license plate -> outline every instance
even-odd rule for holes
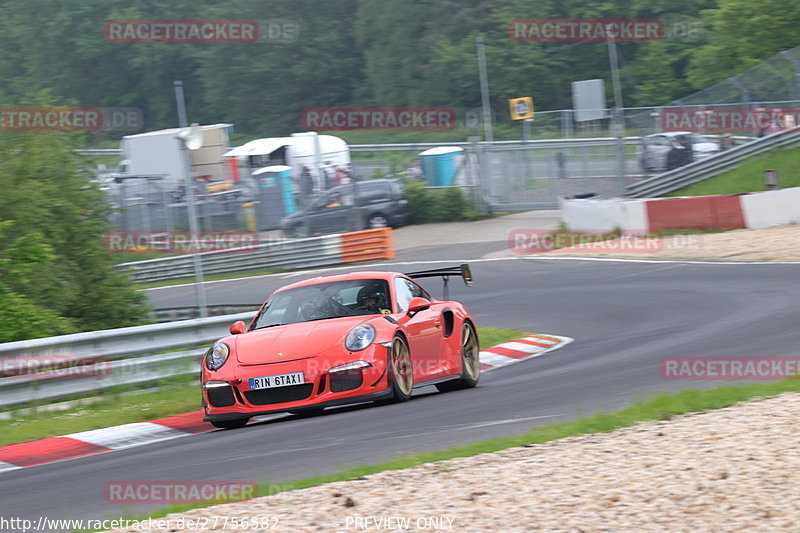
[[[249,378],[249,386],[251,390],[280,387],[287,386],[305,384],[303,371],[284,374],[259,377]]]

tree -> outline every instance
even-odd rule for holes
[[[56,273],[54,252],[40,233],[32,233],[14,238],[14,221],[0,222],[0,241],[3,245],[0,249],[0,327],[0,342],[4,342],[69,333],[76,331],[72,321],[59,315],[57,311],[47,306],[46,294],[41,289],[40,283],[46,284]],[[32,297],[24,295],[33,292]]]
[[[5,268],[10,274],[5,285],[11,294],[22,297],[36,308],[45,309],[68,320],[63,324],[72,324],[80,330],[111,328],[141,323],[145,316],[144,295],[138,292],[127,277],[114,269],[114,258],[103,249],[102,233],[109,229],[106,220],[108,212],[102,193],[89,179],[82,160],[71,151],[81,142],[75,133],[36,132],[4,132],[0,142],[0,221],[13,221],[13,238],[7,235],[0,243],[7,259]],[[31,246],[31,253],[25,256],[25,242]],[[23,265],[19,271],[14,270],[17,261]],[[13,308],[12,315],[4,316],[2,320],[13,320]]]
[[[700,89],[739,73],[782,51],[800,45],[800,34],[796,31],[800,23],[800,3],[781,0],[765,0],[754,2],[747,0],[719,0],[718,8],[705,11],[703,15],[707,31],[707,44],[697,49],[693,55],[688,68],[688,79],[694,87]]]

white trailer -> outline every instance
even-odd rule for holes
[[[236,169],[235,178],[246,182],[251,180],[252,173],[260,168],[278,165],[290,166],[292,175],[296,180],[301,174],[304,166],[308,167],[315,181],[315,190],[325,190],[324,171],[338,167],[344,170],[351,170],[350,152],[347,143],[338,137],[327,135],[319,135],[314,132],[294,133],[289,137],[267,138],[257,139],[230,150],[224,156],[232,160],[231,167]]]
[[[126,136],[122,137],[121,146],[123,157],[120,167],[122,177],[163,175],[162,185],[168,189],[175,189],[185,174],[184,164],[181,151],[182,145],[177,136],[181,130],[177,128],[168,129]],[[230,150],[228,134],[232,127],[229,123],[200,126],[203,137],[203,146],[197,150],[188,151],[192,175],[208,182],[221,181],[231,178],[230,170],[226,165],[223,155]]]

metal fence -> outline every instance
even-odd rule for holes
[[[110,180],[105,185],[107,200],[111,208],[110,222],[117,229],[123,231],[168,231],[189,229],[188,205],[184,191],[171,189],[164,185],[160,179],[149,177],[127,177],[123,179]],[[201,231],[218,231],[243,229],[245,225],[245,213],[239,189],[209,193],[198,186],[196,191],[198,224]]]
[[[722,173],[736,167],[747,158],[764,153],[776,148],[782,148],[800,145],[800,128],[775,133],[742,146],[737,147],[706,159],[694,162],[688,165],[635,184],[628,189],[627,196],[636,197],[651,197],[663,195]]]
[[[552,139],[521,141],[497,141],[493,143],[473,142],[367,145],[350,146],[354,153],[353,166],[357,175],[404,175],[407,168],[420,151],[435,147],[451,146],[463,149],[463,153],[457,156],[459,170],[453,185],[468,189],[477,188],[484,203],[490,210],[498,211],[522,209],[557,209],[559,196],[590,192],[600,195],[618,195],[635,180],[643,177],[636,156],[640,137],[625,137],[624,142],[627,155],[625,162],[625,178],[620,180],[615,159],[616,142],[615,138],[597,138]]]
[[[519,141],[431,143],[351,145],[353,173],[356,178],[362,180],[373,177],[406,176],[413,160],[423,151],[436,147],[456,147],[464,150],[457,158],[458,171],[456,179],[450,185],[463,188],[468,197],[479,197],[477,204],[482,210],[505,211],[532,209],[557,209],[559,197],[590,193],[600,196],[618,196],[641,180],[651,177],[642,167],[640,162],[641,136],[624,137],[624,169],[621,176],[616,161],[616,139],[609,137],[597,137]],[[187,203],[175,199],[175,191],[165,191],[157,180],[141,178],[127,180],[116,186],[108,195],[114,209],[112,222],[122,231],[157,231],[184,230],[188,228]],[[200,231],[218,231],[247,228],[248,216],[253,217],[250,205],[238,190],[197,195]],[[557,115],[560,120],[571,120],[572,112],[568,110]],[[599,130],[605,127],[600,121],[595,121]],[[744,142],[750,138],[740,137],[738,142]],[[655,118],[648,116],[656,128]]]

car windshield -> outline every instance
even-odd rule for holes
[[[358,279],[323,283],[290,289],[276,293],[269,300],[257,318],[253,329],[259,329],[273,326],[356,315],[387,314],[391,313],[391,305],[387,281],[378,279]]]

